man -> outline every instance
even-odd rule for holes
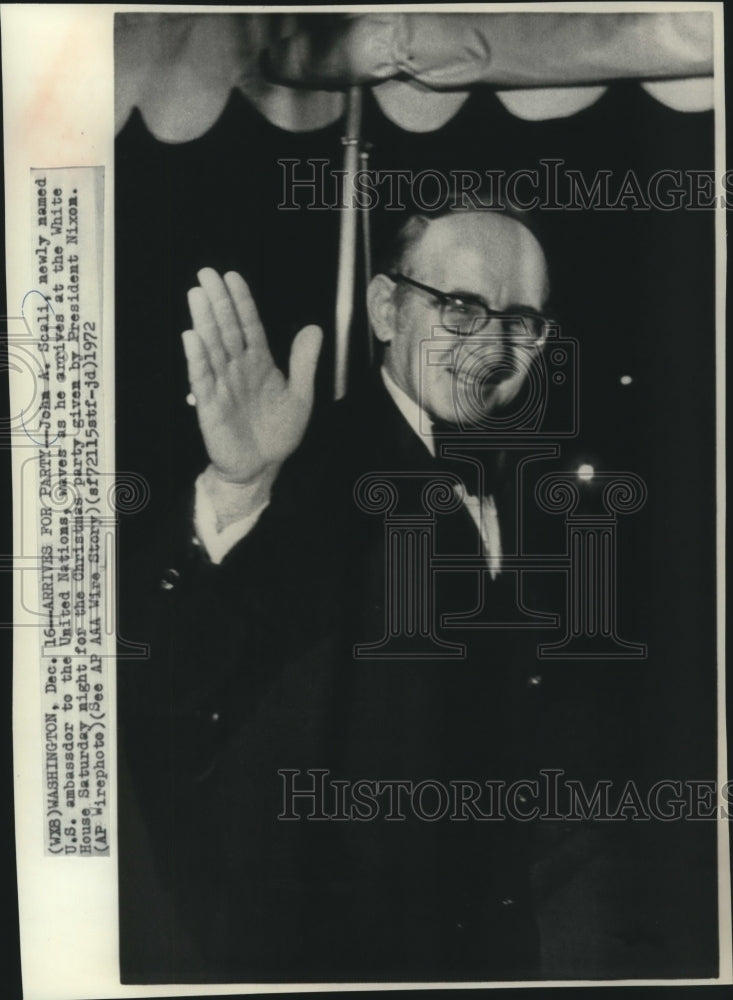
[[[188,293],[194,328],[183,335],[192,390],[196,399],[200,426],[211,461],[200,484],[214,507],[218,532],[259,512],[282,465],[302,440],[312,406],[314,374],[322,332],[309,326],[296,337],[291,354],[291,377],[288,382],[271,361],[263,329],[244,281],[232,273],[223,282],[210,269],[200,272],[201,286]],[[420,215],[412,220],[414,246],[402,255],[404,275],[377,274],[368,290],[369,315],[377,338],[386,346],[383,371],[389,394],[412,425],[417,405],[433,420],[457,424],[454,352],[446,350],[443,363],[424,364],[420,349],[439,322],[435,295],[425,294],[428,278],[434,278],[436,288],[487,306],[514,319],[523,314],[539,314],[548,294],[548,275],[543,252],[532,232],[512,216],[474,213],[441,216],[430,224]],[[486,414],[506,408],[521,390],[529,369],[522,361],[491,382],[491,355],[484,360],[482,404]],[[472,313],[461,335],[471,334]],[[463,378],[477,378],[468,365]],[[492,323],[481,328],[491,333]]]
[[[194,328],[183,335],[191,387],[210,464],[197,481],[192,526],[149,609],[154,671],[144,681],[153,719],[146,739],[127,738],[127,754],[138,776],[154,765],[167,790],[141,791],[143,815],[160,842],[152,849],[180,928],[169,952],[180,978],[210,980],[437,980],[528,978],[537,975],[538,942],[529,890],[526,824],[454,804],[447,814],[411,797],[412,786],[473,789],[524,775],[532,726],[525,700],[532,659],[523,633],[456,625],[484,602],[500,617],[516,598],[515,581],[502,567],[502,552],[511,551],[515,502],[498,453],[490,446],[449,463],[445,442],[461,442],[460,428],[507,414],[527,390],[528,376],[546,333],[547,266],[541,246],[519,215],[503,210],[412,217],[402,226],[381,272],[369,283],[369,321],[383,348],[383,366],[362,389],[309,424],[321,331],[307,326],[294,340],[287,379],[274,365],[254,303],[241,276],[204,270],[188,296]],[[418,527],[413,538],[432,556],[463,559],[463,569],[422,579],[427,564],[411,543],[395,553],[379,510]],[[368,801],[333,803],[335,787],[347,797],[357,781],[367,782]],[[444,487],[436,506],[428,490]]]

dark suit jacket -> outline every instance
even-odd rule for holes
[[[132,805],[121,834],[122,959],[127,978],[190,981],[406,980],[531,978],[537,971],[537,935],[528,887],[527,824],[500,819],[421,818],[404,799],[404,819],[388,820],[385,797],[374,820],[282,820],[287,770],[301,790],[313,782],[307,770],[324,770],[330,795],[333,779],[383,781],[506,781],[528,774],[532,724],[528,699],[536,638],[520,630],[442,627],[442,615],[475,608],[483,584],[488,605],[497,609],[515,599],[509,574],[492,583],[478,568],[437,573],[432,614],[434,638],[466,647],[462,656],[425,656],[425,635],[409,635],[395,657],[355,657],[354,649],[385,637],[389,559],[385,515],[355,500],[355,486],[365,474],[380,473],[398,489],[392,514],[433,532],[421,535],[437,554],[479,555],[479,533],[464,506],[431,519],[424,505],[424,488],[441,470],[377,380],[315,421],[301,447],[281,472],[269,506],[252,532],[215,567],[191,540],[190,511],[174,519],[127,585],[125,626],[128,637],[151,642],[151,663],[120,672],[121,760],[129,773]],[[131,859],[140,838],[149,850],[157,894],[148,908]],[[511,489],[500,502],[503,534],[511,532]],[[145,931],[155,907],[165,907],[166,918]],[[294,806],[304,816],[312,803],[302,798]],[[427,792],[425,810],[437,808]]]

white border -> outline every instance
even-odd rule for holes
[[[106,387],[114,386],[113,350],[114,310],[113,16],[116,11],[195,12],[203,9],[194,5],[1,5],[5,134],[8,313],[16,316],[24,293],[30,286],[30,166],[106,165],[105,183],[104,372]],[[118,983],[116,833],[110,859],[51,858],[43,857],[40,774],[41,719],[38,653],[32,629],[20,627],[15,631],[14,724],[16,823],[24,993],[26,1000],[47,1000],[152,996],[209,995],[337,990],[444,988],[444,984],[265,985],[123,986]],[[717,220],[717,376],[719,444],[717,456],[718,496],[717,533],[720,557],[718,566],[719,714],[719,788],[726,779],[724,624],[725,459],[724,454],[725,292],[725,215],[721,208]],[[721,176],[725,168],[723,29],[722,4],[670,3],[538,3],[530,4],[491,4],[491,11],[616,12],[713,11],[716,35],[716,169]],[[636,980],[495,984],[499,987],[717,984],[733,982],[728,823],[719,822],[719,872],[721,888],[720,899],[721,976],[716,980]],[[205,7],[205,12],[302,12],[301,6]],[[107,439],[105,452],[113,462],[113,393],[106,392]],[[450,12],[487,10],[487,4],[453,4]],[[446,5],[409,6],[410,12],[447,10]],[[22,627],[24,615],[16,600],[15,618]],[[313,5],[312,12],[327,12],[339,8]],[[367,12],[371,7],[350,5],[349,12]],[[379,11],[406,9],[401,5],[380,6]],[[19,463],[14,456],[14,483],[17,487]],[[13,544],[18,543],[18,520],[16,515]],[[116,808],[112,810],[112,827],[116,831]],[[462,983],[454,988],[467,989],[476,984]]]

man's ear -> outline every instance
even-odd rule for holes
[[[395,330],[395,320],[394,283],[386,274],[378,273],[372,278],[367,289],[367,308],[370,322],[375,336],[383,343],[388,343],[392,340]]]

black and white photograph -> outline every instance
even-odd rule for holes
[[[8,300],[10,354],[27,352],[38,406],[10,393],[15,474],[32,494],[40,579],[27,572],[22,615],[36,615],[40,652],[30,666],[44,765],[22,756],[23,793],[38,800],[42,868],[107,872],[111,996],[273,990],[429,986],[730,983],[731,977],[729,814],[722,617],[725,212],[733,198],[733,173],[725,172],[722,6],[703,3],[277,8],[122,7],[104,12],[115,111],[108,100],[109,149],[60,163],[30,158],[23,178],[32,209],[29,275],[17,308]]]
[[[121,972],[126,982],[380,982],[714,978],[719,968],[716,836],[716,807],[715,486],[715,212],[710,13],[119,14],[116,21],[116,257],[117,467],[149,483],[147,504],[121,519],[119,696]]]

